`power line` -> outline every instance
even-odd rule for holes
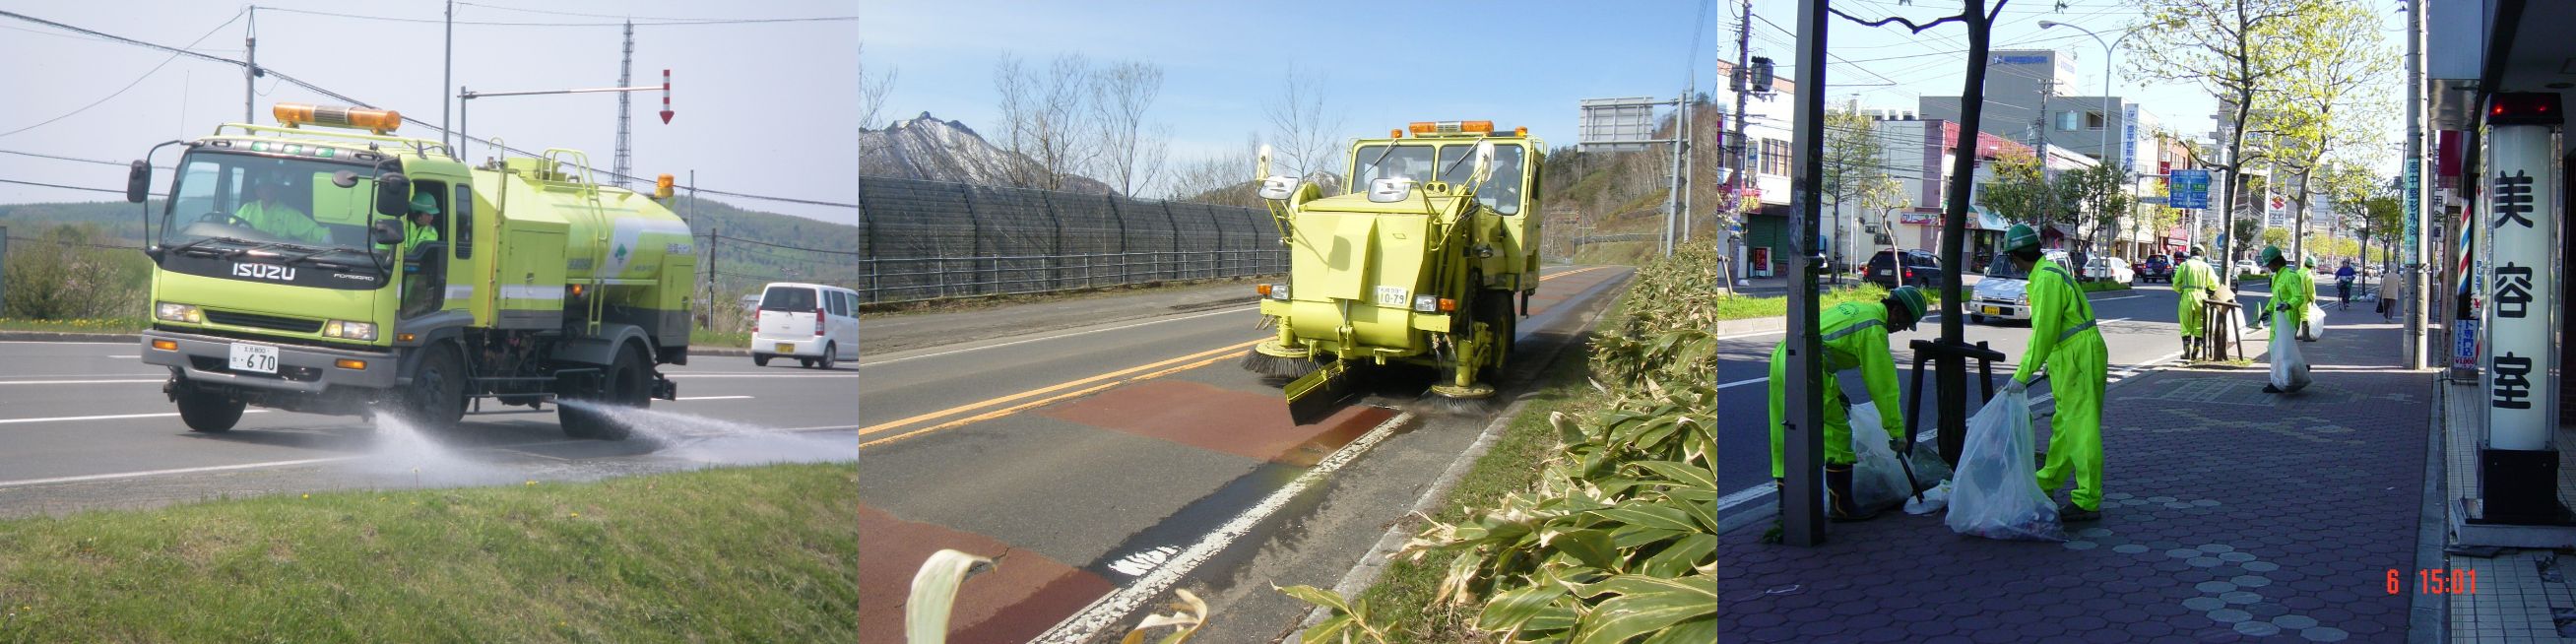
[[[855,251],[843,251],[808,248],[765,242],[737,237],[722,236],[711,233],[707,236],[714,240],[729,240],[785,249],[819,253],[856,256],[860,254]]]
[[[31,125],[6,132],[0,132],[0,138],[51,124],[93,108],[122,94],[176,60],[180,54],[174,54],[114,92],[91,103],[59,116]],[[190,42],[188,46],[192,47],[219,30],[239,20],[246,10],[238,11],[233,17]]]
[[[9,179],[0,179],[0,183],[7,183],[43,187],[117,194],[125,194],[125,190],[103,189]],[[159,197],[168,197],[162,193],[148,193],[152,196]]]
[[[470,2],[459,2],[456,4],[506,11],[540,14],[598,18],[674,21],[701,21],[724,20],[715,18],[685,18],[598,14],[531,9],[481,4]]]
[[[633,22],[635,27],[658,26],[691,26],[743,24],[853,21],[859,19],[854,16],[827,16],[823,17],[753,19],[687,19]],[[427,24],[449,24],[443,19],[387,17],[262,6],[261,10],[365,20]],[[522,22],[457,20],[452,23],[460,25],[547,27],[622,27],[625,22]]]

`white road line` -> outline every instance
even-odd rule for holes
[[[1031,642],[1062,644],[1088,641],[1105,629],[1124,628],[1120,621],[1169,589],[1184,576],[1240,538],[1307,488],[1321,483],[1413,418],[1412,413],[1402,413],[1384,422],[1316,464],[1306,472],[1227,523],[1202,537],[1198,542],[1120,590],[1097,600],[1065,619]]]
[[[109,355],[105,357],[115,359],[139,359],[140,355]]]
[[[859,367],[874,366],[1015,345],[1139,327],[1170,322],[1259,309],[1255,306],[1233,308],[1182,316],[1164,318],[1138,323],[1045,336],[987,345],[860,363]]]
[[[0,481],[0,488],[44,484],[103,480],[165,475],[278,467],[349,460],[360,458],[355,456],[336,457],[263,462],[201,467],[115,473],[6,481]]]
[[[79,380],[40,380],[36,381],[20,380],[0,380],[0,385],[68,385],[91,384],[121,384],[160,383],[167,382],[168,378],[152,378],[148,379]]]
[[[729,395],[725,396],[711,396],[677,397],[675,401],[716,400],[745,399],[749,399],[755,397],[748,395]]]
[[[1767,377],[1755,378],[1718,385],[1718,389],[1723,390],[1729,388],[1758,383],[1767,382]]]
[[[1775,493],[1776,487],[1772,485],[1757,485],[1720,498],[1718,506],[1719,512],[1724,513],[1733,508],[1742,504],[1769,497]]]
[[[1717,336],[1717,340],[1727,340],[1774,335],[1780,335],[1785,333],[1785,330],[1754,332],[1722,336]]]
[[[124,346],[135,346],[136,342],[97,342],[81,341],[77,342],[63,341],[0,341],[0,344],[37,344],[60,345],[101,345]]]
[[[0,419],[0,424],[24,424],[50,422],[60,422],[169,417],[179,416],[178,412],[107,415],[77,416],[34,418]],[[244,411],[245,414],[254,413],[267,413],[268,410],[250,409]]]
[[[859,375],[855,373],[820,374],[706,374],[672,373],[665,376],[672,378],[805,378],[809,379],[828,378],[844,378],[855,379]]]
[[[2089,300],[2092,302],[2104,302],[2143,298],[2143,295],[2129,295],[2129,296],[2095,299]]]

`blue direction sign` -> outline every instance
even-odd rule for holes
[[[2171,170],[2169,176],[2167,205],[2174,208],[2209,208],[2208,194],[2211,177],[2208,170]]]

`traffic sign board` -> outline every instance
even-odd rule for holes
[[[2205,170],[2173,170],[2169,176],[2168,191],[2168,206],[2176,208],[2209,208],[2208,191],[2210,180],[2210,173]]]

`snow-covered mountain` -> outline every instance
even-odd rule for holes
[[[1000,186],[1013,185],[1010,169],[1032,163],[1024,156],[999,148],[959,121],[939,119],[924,111],[917,118],[895,122],[882,129],[860,129],[861,171],[869,175]],[[1086,177],[1071,176],[1066,179],[1067,191],[1108,194],[1115,192],[1109,185]]]

